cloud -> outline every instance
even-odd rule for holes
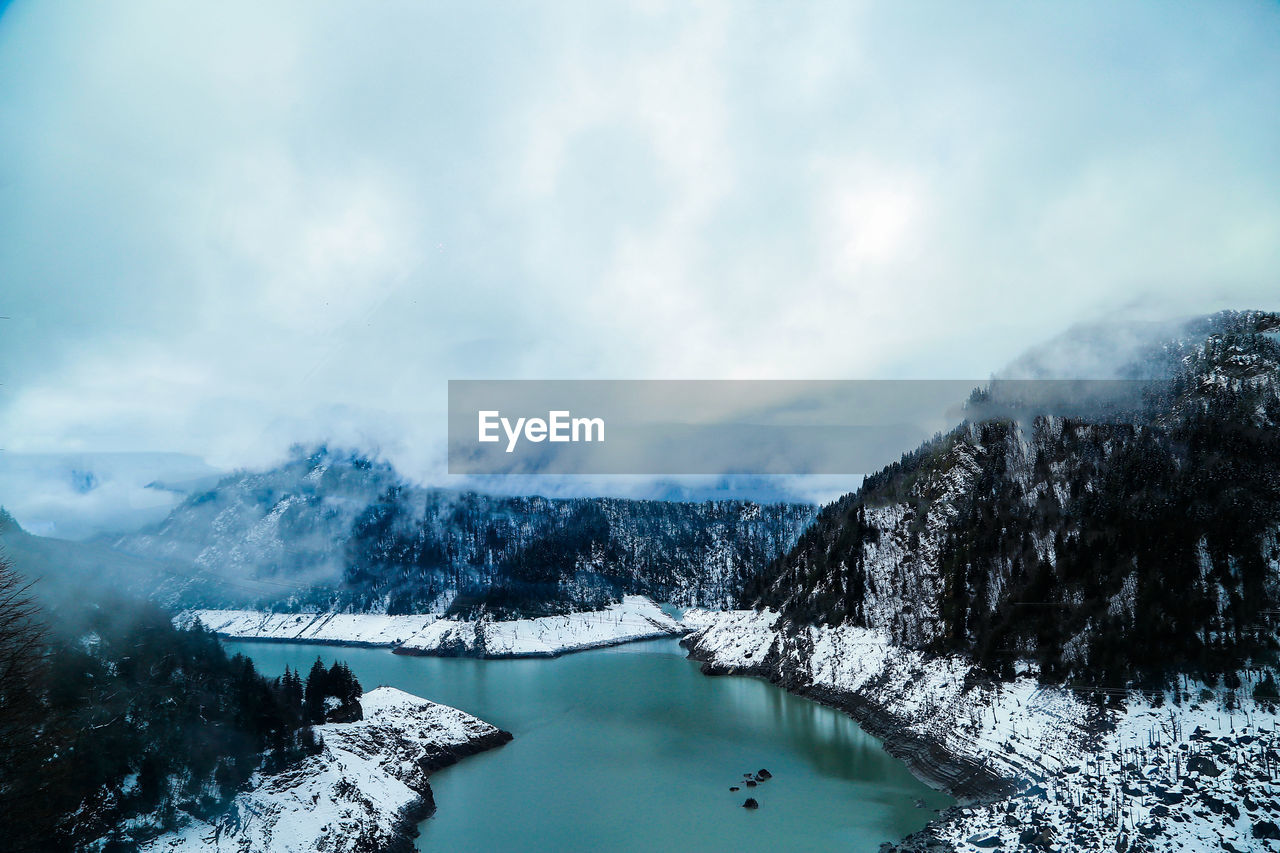
[[[1233,307],[1279,308],[1280,212],[1280,8],[1257,2],[1196,8],[1154,3],[990,7],[981,14],[952,4],[552,3],[475,7],[404,2],[372,5],[115,3],[76,8],[18,1],[0,15],[0,311],[0,433],[10,451],[173,450],[202,455],[220,467],[269,462],[294,441],[335,436],[375,445],[417,477],[440,478],[448,378],[822,378],[982,376],[1068,326],[1138,306],[1166,317]]]

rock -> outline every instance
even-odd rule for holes
[[[363,709],[358,700],[356,700],[348,704],[342,704],[327,711],[325,715],[325,721],[329,723],[351,723],[363,720]]]
[[[763,769],[758,770],[756,774],[757,778],[762,781],[772,778],[772,774],[766,769],[762,768]]]
[[[753,798],[747,798],[744,802],[742,807],[746,809],[753,810],[758,809],[759,805],[757,801]]]
[[[1275,822],[1264,820],[1256,822],[1253,826],[1253,837],[1260,839],[1280,840],[1280,829]]]
[[[730,792],[737,792],[741,789],[737,786],[732,786],[729,788]]]
[[[1198,772],[1204,775],[1215,777],[1219,776],[1222,772],[1221,768],[1209,757],[1205,755],[1194,755],[1188,759],[1186,767],[1189,772]]]
[[[1000,846],[1000,836],[993,835],[985,836],[975,835],[967,838],[967,843],[979,848],[986,849],[990,849]]]
[[[744,783],[748,787],[757,787],[757,782],[753,779],[749,779]]]

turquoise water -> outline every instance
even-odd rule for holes
[[[872,851],[919,828],[952,800],[927,788],[844,715],[751,678],[703,676],[674,640],[658,640],[568,655],[557,659],[489,661],[396,656],[385,650],[259,643],[228,644],[249,656],[269,675],[280,674],[287,664],[305,671],[316,657],[346,660],[367,689],[386,684],[465,710],[515,734],[512,744],[465,760],[430,777],[439,811],[422,825],[419,849],[458,851],[774,851],[811,850]],[[767,768],[775,777],[753,789],[729,792],[745,772]],[[758,812],[740,808],[748,794],[761,803]]]

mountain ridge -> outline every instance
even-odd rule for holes
[[[1175,339],[1149,342],[1141,361],[1128,366],[1121,375],[1154,380],[1131,421],[1054,416],[966,422],[867,478],[861,488],[824,507],[793,549],[748,583],[740,604],[773,607],[799,624],[852,624],[883,630],[900,645],[938,652],[961,652],[1008,675],[1019,659],[1036,659],[1045,677],[1122,683],[1129,678],[1156,679],[1187,668],[1203,675],[1275,661],[1274,612],[1280,605],[1280,448],[1276,426],[1280,419],[1280,314],[1230,311],[1188,322]],[[974,398],[997,392],[998,381]]]
[[[273,470],[231,474],[212,489],[188,497],[163,521],[134,534],[110,539],[111,546],[126,553],[183,562],[195,567],[190,577],[166,579],[155,594],[173,607],[264,607],[287,610],[316,609],[395,614],[444,612],[467,618],[488,614],[499,618],[547,615],[599,608],[633,593],[686,604],[722,607],[734,603],[747,576],[789,546],[815,510],[807,505],[730,500],[674,502],[605,498],[554,498],[489,495],[406,484],[388,464],[325,447],[297,451],[289,461]]]

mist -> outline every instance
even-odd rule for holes
[[[18,0],[0,20],[0,364],[0,428],[5,453],[177,452],[197,457],[217,471],[271,466],[296,442],[362,447],[418,482],[445,485],[445,382],[461,378],[957,378],[986,375],[1076,324],[1126,317],[1156,323],[1225,308],[1280,309],[1280,6],[1243,2],[1202,9],[1155,3],[996,6],[982,17],[944,3],[881,7],[803,3],[782,15],[765,4],[553,3],[488,9],[447,4],[311,5],[116,3],[78,9]],[[17,503],[28,486],[5,481],[0,503]]]

